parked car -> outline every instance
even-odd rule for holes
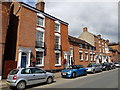
[[[111,67],[111,69],[115,69],[116,67],[114,63],[109,63]]]
[[[85,68],[81,65],[71,65],[73,66],[69,66],[71,67],[67,69],[61,71],[61,77],[64,78],[71,78],[69,77],[75,78],[76,76],[83,75],[87,75],[86,68]]]
[[[26,88],[26,86],[40,83],[44,82],[51,83],[53,82],[54,78],[54,74],[50,73],[38,68],[32,67],[28,68],[20,68],[12,70],[8,75],[7,79],[7,83],[10,87],[11,88],[17,87],[15,88],[18,89],[22,90]]]
[[[94,75],[95,72],[102,71],[102,66],[103,65],[99,64],[90,63],[87,67],[87,72],[92,72]]]
[[[101,66],[102,64],[102,70],[106,70],[104,71],[109,70],[111,69],[111,68],[110,64],[106,63],[102,63]]]
[[[114,63],[116,67],[120,67],[120,62],[116,62]]]

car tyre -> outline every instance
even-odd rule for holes
[[[85,69],[84,73],[85,77],[87,75],[87,71]]]
[[[95,70],[93,70],[93,74],[95,74]]]
[[[48,77],[47,82],[49,84],[53,82],[53,78],[52,77]]]
[[[24,90],[26,87],[26,83],[24,81],[20,81],[17,85],[17,87],[16,85],[17,90]]]
[[[74,71],[72,74],[72,78],[76,78],[76,73]]]
[[[105,71],[109,70],[107,69],[106,67]]]

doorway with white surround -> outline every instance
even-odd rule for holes
[[[25,48],[19,47],[18,50],[18,59],[17,68],[25,68],[30,66],[30,62],[31,50],[30,48]]]

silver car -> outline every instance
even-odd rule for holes
[[[26,86],[35,84],[44,82],[51,83],[54,81],[54,75],[51,73],[50,73],[38,68],[31,67],[29,68],[20,68],[12,70],[8,75],[7,79],[7,83],[10,87],[11,88],[17,87],[15,88],[17,89],[21,89],[19,90],[24,89],[26,88]]]
[[[94,73],[100,71],[102,71],[102,65],[100,64],[95,64],[91,63],[85,68],[87,68],[87,72],[91,72]]]

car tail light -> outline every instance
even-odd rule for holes
[[[16,80],[17,78],[17,76],[15,74],[13,77],[13,80]]]

